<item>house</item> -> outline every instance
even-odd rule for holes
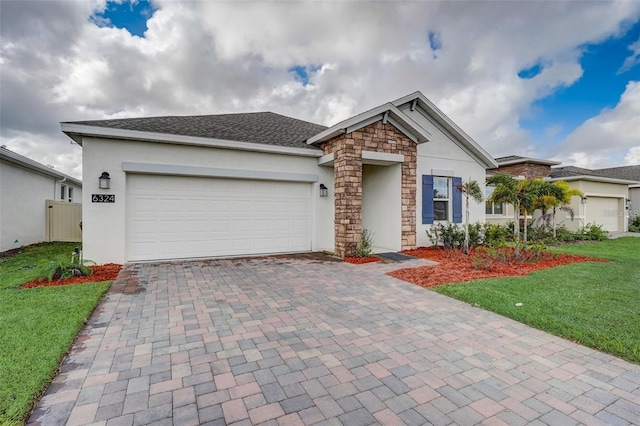
[[[470,179],[483,183],[487,169],[498,167],[493,158],[419,91],[327,127],[269,112],[199,116],[174,116],[71,122],[61,122],[61,130],[83,147],[84,217],[83,249],[86,257],[99,262],[131,262],[152,260],[327,250],[343,256],[355,253],[363,229],[371,230],[377,251],[395,251],[429,244],[425,231],[435,222],[443,220],[462,222],[462,197],[455,185]],[[471,205],[471,221],[484,220],[484,205]]]
[[[632,173],[628,174],[624,171],[633,171],[634,167],[637,175],[640,166],[634,166],[591,170],[572,166],[553,168],[549,180],[564,180],[571,186],[579,189],[586,195],[580,202],[580,206],[575,199],[571,205],[578,214],[582,224],[591,223],[602,225],[604,229],[613,232],[626,232],[628,228],[628,223],[631,210],[631,192],[635,192],[640,182],[640,175],[635,180]]]
[[[607,169],[593,170],[569,166],[559,167],[560,163],[552,160],[538,159],[513,155],[496,158],[498,167],[489,171],[491,173],[501,172],[529,179],[542,178],[553,182],[562,180],[568,183],[570,187],[578,189],[584,193],[584,197],[573,197],[572,201],[569,206],[574,212],[573,221],[570,215],[563,212],[557,214],[558,225],[564,225],[571,230],[575,230],[588,224],[593,223],[600,225],[606,230],[612,232],[623,232],[627,230],[630,207],[630,191],[635,190],[634,185],[640,185],[640,177],[633,174],[638,172],[639,166],[632,166]],[[508,205],[494,205],[490,203],[486,203],[487,222],[504,224],[510,221],[513,216],[513,207]],[[491,188],[487,187],[487,195],[491,194]],[[529,219],[535,219],[537,215],[532,215]]]
[[[4,147],[0,147],[0,252],[6,251],[26,245],[47,241],[81,241],[81,232],[79,226],[81,218],[82,182],[72,177],[16,153]],[[54,215],[48,210],[55,210],[58,214],[60,202],[68,204],[72,212],[75,206],[75,213],[66,211],[61,212],[63,220],[60,224],[60,214]],[[66,223],[69,218],[75,219]]]

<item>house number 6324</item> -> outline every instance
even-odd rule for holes
[[[92,202],[95,203],[115,203],[115,194],[92,194]]]

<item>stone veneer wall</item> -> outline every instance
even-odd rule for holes
[[[551,166],[547,165],[538,164],[530,163],[523,163],[519,164],[515,164],[506,166],[501,166],[496,169],[491,169],[492,172],[496,172],[509,174],[515,176],[523,176],[528,179],[537,178],[541,178],[548,177],[551,172]]]
[[[351,133],[338,136],[322,144],[324,154],[334,153],[335,231],[335,254],[341,257],[353,255],[360,242],[362,226],[362,150],[404,155],[404,162],[401,167],[401,186],[402,190],[401,203],[402,212],[401,241],[402,249],[413,249],[416,244],[416,187],[417,145],[393,126],[379,121]]]

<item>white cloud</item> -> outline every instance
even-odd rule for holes
[[[106,0],[33,2],[0,1],[0,87],[0,135],[3,144],[38,161],[54,163],[59,170],[72,174],[80,170],[80,150],[69,151],[68,138],[60,132],[58,122],[146,115],[181,114],[206,114],[268,110],[327,125],[419,89],[493,155],[536,152],[529,135],[519,126],[519,119],[528,113],[532,102],[576,81],[583,73],[578,61],[582,45],[607,39],[640,16],[640,2],[625,2],[223,2],[153,1],[158,9],[148,21],[145,38],[135,37],[121,29],[97,26],[89,17],[105,8]],[[288,70],[296,65],[321,67],[311,73],[305,86]],[[517,77],[518,71],[539,63],[544,66],[540,74],[526,81]],[[438,35],[441,45],[435,58],[429,42],[429,33]]]
[[[640,146],[634,146],[636,147],[631,147],[626,154],[624,159],[625,163],[625,165],[640,165]]]
[[[639,64],[640,64],[640,38],[635,43],[631,44],[628,48],[632,53],[631,55],[626,58],[622,66],[618,72],[619,75],[629,70]]]
[[[565,140],[555,147],[553,153],[556,158],[566,159],[564,163],[577,165],[583,167],[609,167],[620,165],[626,153],[633,158],[634,153],[640,149],[640,81],[630,81],[627,86],[618,103],[614,108],[603,110],[599,115],[589,119],[571,133]],[[625,158],[626,164],[631,161]]]

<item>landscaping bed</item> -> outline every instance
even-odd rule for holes
[[[496,278],[514,276],[523,276],[535,271],[570,264],[582,262],[605,262],[605,260],[582,255],[566,254],[555,254],[548,252],[525,255],[522,259],[515,259],[512,254],[513,249],[507,248],[496,249],[492,255],[507,259],[501,262],[474,247],[469,256],[458,250],[447,250],[431,247],[421,247],[417,249],[400,252],[407,255],[439,262],[436,265],[402,269],[387,273],[388,275],[425,287],[462,282],[485,278]]]
[[[38,279],[22,285],[21,288],[32,288],[50,286],[59,286],[73,284],[79,284],[84,283],[110,281],[115,280],[123,265],[108,263],[110,264],[90,266],[92,274],[88,276],[78,276],[70,278],[53,280],[49,282],[43,279]]]

